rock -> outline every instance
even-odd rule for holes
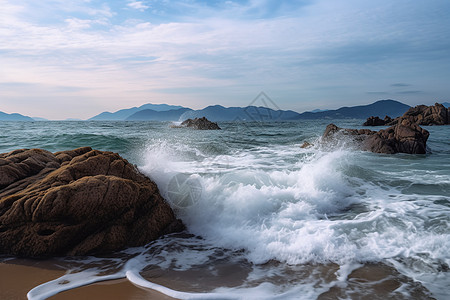
[[[171,126],[174,128],[182,128],[184,127],[191,128],[199,130],[218,130],[222,129],[218,126],[218,124],[210,121],[204,117],[201,118],[189,119],[188,119],[184,121],[179,125],[181,126]]]
[[[322,141],[328,142],[333,140],[336,139],[336,135],[350,136],[352,139],[361,141],[365,140],[367,136],[372,135],[377,133],[378,132],[367,129],[359,129],[361,130],[353,129],[344,129],[339,127],[334,124],[329,124],[326,128],[322,137]]]
[[[377,115],[376,117],[372,116],[370,117],[369,117],[363,125],[364,126],[382,126],[386,124],[387,123],[383,120],[381,120]]]
[[[436,102],[434,106],[430,106],[420,105],[409,109],[401,118],[409,118],[409,120],[419,125],[445,125],[449,124],[449,111],[446,107]]]
[[[405,118],[399,123],[386,129],[381,130],[377,132],[366,129],[362,129],[358,130],[354,129],[342,129],[333,124],[329,124],[326,128],[323,136],[322,141],[326,143],[336,139],[340,139],[344,136],[347,136],[353,141],[357,142],[361,149],[377,153],[391,154],[396,153],[422,154],[426,153],[426,142],[429,136],[429,132],[413,122],[413,120],[409,118]]]
[[[384,121],[383,119],[385,125],[390,125],[390,124],[393,120],[391,117],[387,116],[385,116]],[[393,123],[392,125],[394,125]]]
[[[313,146],[314,145],[308,142],[304,142],[300,147],[301,148],[309,148]]]
[[[183,226],[175,217],[171,209],[161,196],[155,183],[141,173],[131,164],[116,153],[99,151],[87,147],[53,154],[41,149],[26,149],[0,154],[0,254],[33,257],[43,257],[63,255],[83,255],[107,253],[131,246],[141,246],[167,233],[182,230]]]
[[[397,124],[406,118],[412,122],[418,125],[446,125],[450,124],[450,110],[441,104],[435,102],[435,106],[431,106],[421,105],[411,108],[406,112],[402,116],[395,119],[391,119],[390,117],[386,116],[384,120],[379,119],[379,117],[369,117],[363,125],[366,126],[379,126],[375,124],[376,122],[381,125],[386,125],[391,126]],[[384,124],[380,123],[384,121]]]

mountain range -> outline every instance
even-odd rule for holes
[[[368,105],[355,106],[351,107],[343,107],[336,110],[331,110],[316,112],[306,112],[299,115],[298,119],[349,119],[347,118],[363,119],[367,118],[371,116],[378,116],[383,117],[387,115],[393,118],[403,115],[410,107],[410,106],[394,100],[380,100]]]
[[[248,106],[246,107],[224,107],[220,105],[214,105],[198,110],[176,106],[171,106],[157,107],[160,109],[149,108],[150,104],[144,105],[138,108],[125,109],[112,113],[102,113],[88,120],[116,120],[139,121],[183,121],[189,118],[196,118],[205,117],[210,120],[215,121],[270,121],[291,120],[314,119],[347,119],[351,118],[362,119],[372,116],[383,116],[388,115],[393,118],[400,116],[411,107],[395,100],[380,100],[376,102],[368,105],[348,107],[344,107],[334,110],[317,110],[309,112],[300,113],[290,110],[275,110],[265,107]]]
[[[87,120],[102,121],[109,121],[126,120],[127,118],[140,111],[147,110],[152,110],[158,112],[167,111],[177,109],[181,109],[185,107],[163,104],[145,104],[139,107],[133,107],[128,109],[124,109],[117,111],[113,113],[109,112],[103,112]]]
[[[224,107],[220,105],[214,105],[198,110],[176,105],[158,104],[145,104],[139,107],[134,107],[113,112],[103,112],[87,120],[90,121],[182,121],[190,118],[205,117],[212,121],[268,121],[291,120],[324,119],[363,119],[373,116],[378,116],[383,117],[387,115],[393,118],[400,116],[410,108],[410,106],[394,100],[380,100],[368,105],[364,105],[348,107],[343,107],[333,110],[316,110],[300,113],[290,110],[275,110],[265,107],[248,106],[246,107]],[[8,114],[0,111],[0,121],[27,121],[46,120],[41,118],[33,118],[16,113]],[[442,102],[443,106],[450,107],[450,102]]]
[[[34,119],[30,117],[26,116],[16,113],[8,114],[0,111],[0,121],[34,121]]]

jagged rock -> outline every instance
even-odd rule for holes
[[[390,124],[393,120],[391,117],[387,116],[385,116],[384,121],[383,119],[385,125],[389,125],[390,126],[391,124]],[[393,125],[395,124],[392,124],[392,126]]]
[[[184,121],[178,126],[171,126],[174,128],[185,128],[183,127],[191,128],[199,130],[218,130],[222,129],[218,126],[218,124],[210,121],[204,117],[201,118],[189,119],[188,119]]]
[[[53,153],[44,150],[36,149],[24,149],[0,154],[0,254],[5,254],[30,257],[41,257],[63,255],[81,255],[107,253],[127,247],[144,245],[166,233],[182,230],[183,225],[175,217],[171,209],[161,196],[155,183],[141,173],[131,164],[116,153],[98,151],[86,147],[73,150]]]
[[[382,126],[386,124],[386,122],[378,117],[379,116],[370,116],[363,125],[364,126]]]
[[[449,110],[439,103],[435,103],[435,106],[430,106],[420,105],[409,109],[401,118],[408,117],[410,121],[411,121],[419,125],[445,125],[449,124]]]
[[[422,154],[426,154],[426,142],[429,136],[429,132],[418,125],[408,118],[403,118],[400,123],[383,130],[381,130],[377,133],[371,136],[365,141],[364,148],[370,151],[378,153],[399,153]]]
[[[386,116],[384,120],[379,119],[379,117],[369,117],[363,125],[366,126],[379,126],[373,123],[378,121],[380,125],[385,125],[391,126],[397,124],[406,118],[412,122],[418,125],[448,125],[450,122],[450,110],[441,104],[435,102],[435,106],[431,106],[421,105],[411,108],[400,117],[393,119],[387,116]],[[384,121],[384,124],[380,123]]]
[[[429,132],[413,122],[412,119],[406,118],[399,123],[386,129],[377,132],[366,129],[362,129],[358,130],[354,129],[342,129],[333,124],[329,124],[326,128],[322,140],[326,143],[337,138],[342,138],[336,135],[339,134],[350,137],[350,139],[358,143],[363,150],[371,151],[377,153],[383,153],[390,154],[397,153],[422,154],[426,153],[426,142],[429,136]]]

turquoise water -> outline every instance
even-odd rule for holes
[[[321,147],[317,141],[329,121],[262,122],[243,123],[221,122],[222,131],[200,131],[170,128],[171,122],[67,122],[1,122],[0,153],[20,148],[43,148],[53,152],[87,146],[97,149],[118,152],[156,182],[161,192],[187,226],[189,234],[177,235],[154,242],[145,247],[128,249],[118,254],[119,258],[95,258],[61,259],[71,266],[73,272],[60,279],[71,283],[61,286],[57,280],[35,288],[28,296],[33,299],[41,299],[62,290],[101,280],[126,277],[135,284],[160,290],[166,294],[185,299],[324,299],[395,298],[399,299],[420,298],[448,299],[450,253],[450,126],[430,126],[429,151],[426,155],[384,155],[359,151],[350,141],[342,141],[333,149]],[[363,120],[335,120],[339,127],[360,128]],[[370,274],[380,269],[384,275],[383,280],[356,276],[367,269]],[[306,140],[316,145],[306,149],[299,148]],[[167,286],[167,277],[171,278],[174,286]],[[395,287],[389,290],[389,283],[396,281]]]

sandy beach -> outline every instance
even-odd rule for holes
[[[66,270],[62,269],[47,261],[39,261],[14,259],[9,261],[0,263],[0,299],[5,300],[21,300],[26,299],[27,293],[33,288],[41,284],[55,279],[65,274]],[[160,300],[175,299],[154,291],[137,287],[125,279],[118,279],[109,281],[101,282],[81,287],[63,292],[49,298],[53,300],[102,299],[118,300],[125,299],[135,300],[150,299]]]

